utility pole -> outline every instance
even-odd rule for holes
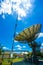
[[[14,39],[16,34],[17,24],[18,23],[18,15],[16,19],[16,22],[14,27],[14,35],[13,35],[13,39],[12,39],[12,51],[11,51],[11,58],[13,58],[13,52],[14,50],[13,50],[14,49]],[[11,61],[11,65],[14,63]],[[12,59],[13,60],[13,59]]]

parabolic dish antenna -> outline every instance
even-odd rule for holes
[[[39,33],[41,28],[41,24],[36,24],[34,25],[33,25],[30,27],[19,33],[14,39],[15,40],[21,42],[22,41],[23,42],[24,41],[31,42],[37,38],[38,37],[37,33]]]

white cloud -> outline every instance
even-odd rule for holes
[[[22,54],[28,54],[28,52],[22,52]]]
[[[19,34],[17,31],[16,34]]]
[[[16,12],[18,16],[18,19],[22,19],[22,17],[26,17],[28,13],[30,13],[32,11],[33,7],[34,0],[5,0],[1,2],[0,13],[0,14],[4,13],[2,14],[6,14],[6,13],[10,15],[10,14],[14,14],[12,13]]]
[[[18,50],[22,50],[22,48],[20,47],[18,47]]]
[[[9,50],[9,48],[5,47],[2,48],[5,50]]]
[[[40,45],[43,46],[43,43]]]
[[[25,54],[28,54],[28,52],[25,52]]]
[[[21,48],[21,46],[19,45],[14,46],[17,47]]]
[[[14,42],[19,42],[15,40],[14,40]]]
[[[17,47],[18,50],[22,50],[22,47],[19,45],[14,46]]]
[[[38,37],[38,38],[43,37],[43,33],[40,33]]]
[[[42,42],[40,49],[41,52],[43,52],[43,44]]]
[[[23,48],[26,48],[26,46],[23,46]]]
[[[5,15],[3,13],[2,18],[5,19]]]

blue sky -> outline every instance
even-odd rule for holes
[[[28,28],[30,26],[34,24],[42,24],[41,33],[42,33],[42,36],[36,40],[38,42],[40,41],[43,44],[42,38],[43,39],[43,0],[33,0],[33,3],[32,0],[31,0],[31,3],[30,4],[31,6],[27,6],[28,3],[27,3],[27,1],[26,1],[26,6],[27,6],[27,8],[24,7],[24,9],[23,10],[19,10],[19,7],[18,10],[14,8],[12,8],[13,9],[13,11],[10,10],[8,9],[8,10],[6,10],[6,5],[4,10],[4,5],[3,8],[1,6],[3,5],[3,3],[5,4],[6,3],[6,1],[8,1],[8,3],[12,4],[10,2],[9,0],[0,0],[0,3],[1,5],[0,5],[0,43],[4,46],[4,49],[8,48],[7,49],[11,49],[12,48],[12,43],[13,43],[13,35],[14,35],[14,31],[15,31],[15,24],[17,22],[17,27],[16,27],[16,35],[18,33],[25,29],[25,28]],[[14,42],[14,49],[16,49],[16,50],[18,49],[18,50],[21,50],[22,49],[22,50],[28,50],[29,49],[29,50],[32,50],[28,46],[27,44],[25,44],[24,45],[22,43],[19,43],[19,42]],[[23,4],[25,5],[25,0],[23,1]],[[17,3],[19,3],[20,0],[18,0],[18,2]],[[9,5],[9,8],[10,8],[10,5]],[[23,8],[23,6],[20,7]],[[13,3],[15,3],[14,1]],[[30,1],[28,0],[30,2]],[[30,8],[28,9],[28,8]],[[24,10],[26,10],[24,11]],[[20,11],[22,11],[20,12]],[[27,12],[29,12],[27,13]],[[11,0],[12,1],[12,0]],[[22,4],[22,3],[21,3]],[[8,5],[8,4],[7,4]],[[20,6],[20,5],[19,5]],[[15,10],[15,11],[14,11]]]

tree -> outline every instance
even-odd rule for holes
[[[2,47],[0,43],[0,56],[2,53]]]
[[[3,47],[0,42],[0,55],[2,55],[2,62],[3,60],[4,52]]]

